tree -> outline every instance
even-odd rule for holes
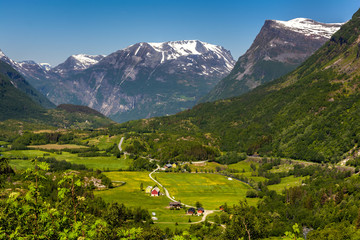
[[[198,200],[195,204],[195,205],[197,209],[202,207],[202,205]]]
[[[214,221],[216,225],[220,225],[221,224],[220,217],[217,215],[214,216]]]
[[[291,227],[293,228],[293,232],[288,232],[290,231],[285,232],[285,236],[284,239],[289,240],[304,240],[303,238],[299,237],[300,233],[300,231],[299,227],[297,223],[296,223]]]
[[[144,191],[143,183],[141,181],[140,186],[140,190],[143,191]]]

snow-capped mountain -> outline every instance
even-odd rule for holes
[[[40,71],[43,77],[47,76],[46,75],[43,69],[38,64],[33,61],[16,62],[9,58],[0,50],[0,61],[4,62],[8,64],[18,72],[11,70],[2,72],[3,74],[8,75],[12,84],[18,89],[29,96],[33,101],[41,105],[46,108],[52,108],[56,106],[51,102],[37,89],[33,85],[28,83],[29,79],[33,75],[40,75],[34,72]],[[27,79],[23,78],[27,75]],[[7,69],[4,66],[3,69]]]
[[[201,102],[210,101],[232,97],[240,95],[262,84],[280,77],[294,69],[311,55],[327,41],[341,27],[343,23],[332,23],[330,24],[317,22],[313,20],[304,18],[298,18],[287,21],[271,20],[266,20],[261,30],[250,47],[245,54],[240,57],[229,75],[225,78],[221,80],[211,92],[201,99]]]
[[[97,64],[99,61],[103,59],[106,55],[96,55],[80,54],[76,54],[78,55],[73,55],[68,58],[67,58],[65,62],[58,65],[58,66],[54,67],[53,72],[54,72],[61,75],[62,76],[66,75],[70,73],[81,71],[86,69],[93,65]]]
[[[57,87],[47,92],[47,96],[56,103],[69,103],[87,105],[120,122],[133,119],[171,114],[192,107],[200,97],[207,93],[218,81],[230,72],[235,62],[229,51],[222,47],[195,40],[159,43],[138,43],[104,57],[92,65],[83,70],[77,70],[76,73],[68,71],[67,74],[62,73],[58,81]],[[52,71],[59,74],[60,68],[64,69],[65,63],[55,67]],[[74,61],[73,55],[68,60]],[[83,54],[80,59],[85,59]]]
[[[52,68],[52,66],[48,63],[39,63],[40,66],[46,71],[50,71]]]
[[[87,105],[120,122],[134,119],[171,114],[192,107],[200,97],[206,94],[216,83],[230,72],[235,63],[229,51],[219,46],[195,40],[178,41],[157,43],[138,43],[108,55],[95,55],[79,54],[70,56],[66,61],[53,68],[47,64],[38,64],[32,61],[14,62],[3,54],[3,58],[18,71],[35,87],[56,104],[66,103]]]
[[[329,23],[331,24],[317,22],[311,19],[305,18],[297,18],[287,21],[273,20],[277,24],[276,28],[283,28],[291,30],[291,31],[300,33],[306,36],[311,37],[317,39],[323,38],[330,39],[330,38],[335,32],[339,30],[343,23]]]
[[[179,41],[160,43],[147,43],[154,49],[162,54],[162,57],[160,63],[171,60],[175,60],[181,57],[192,55],[201,55],[205,54],[210,53],[215,57],[215,56],[219,59],[224,59],[226,67],[226,71],[231,71],[234,65],[234,61],[229,51],[225,50],[223,47],[203,42],[195,40],[189,40],[187,41]],[[140,43],[137,50],[141,48],[144,43]],[[203,74],[208,74],[205,70]]]

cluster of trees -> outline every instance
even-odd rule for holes
[[[69,132],[63,133],[59,132],[43,133],[38,133],[26,132],[22,135],[18,135],[16,139],[13,140],[12,144],[12,148],[15,149],[20,147],[18,146],[23,147],[29,145],[42,145],[52,143],[52,144],[57,143],[61,144],[78,143],[77,141],[76,143],[76,137],[74,133],[75,132]]]
[[[215,162],[226,165],[232,164],[245,160],[247,157],[246,153],[240,153],[232,151],[228,152],[224,153],[226,154],[220,156],[216,158],[215,158],[214,162]]]
[[[82,164],[71,163],[67,161],[63,160],[57,160],[54,158],[47,158],[41,157],[37,159],[40,162],[45,162],[47,163],[49,167],[49,171],[55,172],[59,171],[63,171],[71,169],[74,170],[87,170],[86,166]]]
[[[145,158],[141,157],[134,156],[135,159],[133,161],[129,169],[127,170],[134,171],[142,171],[144,170],[151,171],[157,167],[157,166],[155,162],[152,162]]]

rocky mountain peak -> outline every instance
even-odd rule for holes
[[[77,54],[71,56],[67,58],[65,62],[60,64],[53,69],[54,72],[63,76],[73,71],[81,71],[86,69],[96,64],[103,59],[106,55],[97,55],[81,54]]]
[[[339,30],[343,23],[322,23],[306,18],[297,18],[287,21],[271,20],[277,25],[274,27],[281,28],[285,28],[289,30],[303,34],[303,35],[319,39],[320,38],[325,38],[329,39],[335,32]]]
[[[263,26],[251,46],[244,55],[240,57],[229,75],[218,83],[212,91],[200,101],[210,101],[237,96],[247,92],[262,84],[273,80],[284,75],[294,69],[311,55],[325,43],[335,32],[339,30],[343,23],[322,23],[306,18],[296,18],[288,21],[270,20],[266,20]]]

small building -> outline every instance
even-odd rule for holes
[[[156,216],[156,213],[154,212],[151,213],[153,214],[151,215]]]
[[[172,168],[172,164],[165,164],[164,168]]]
[[[224,206],[222,204],[219,208],[219,210],[224,211]]]
[[[149,193],[150,194],[152,189],[154,188],[152,186],[148,186],[145,190],[145,193]]]
[[[199,214],[203,214],[205,210],[203,210],[205,209],[201,207],[197,209],[197,213]]]
[[[179,202],[170,202],[169,204],[170,208],[173,208],[178,209],[182,208],[182,204]]]
[[[153,220],[155,221],[159,219],[156,217],[152,217],[152,221]]]
[[[160,189],[158,187],[154,187],[156,188],[153,188],[151,192],[151,196],[159,196],[160,194]]]
[[[196,212],[195,208],[192,207],[187,210],[187,214],[195,214]]]
[[[172,166],[172,168],[176,168],[177,167],[177,163],[173,163]]]

